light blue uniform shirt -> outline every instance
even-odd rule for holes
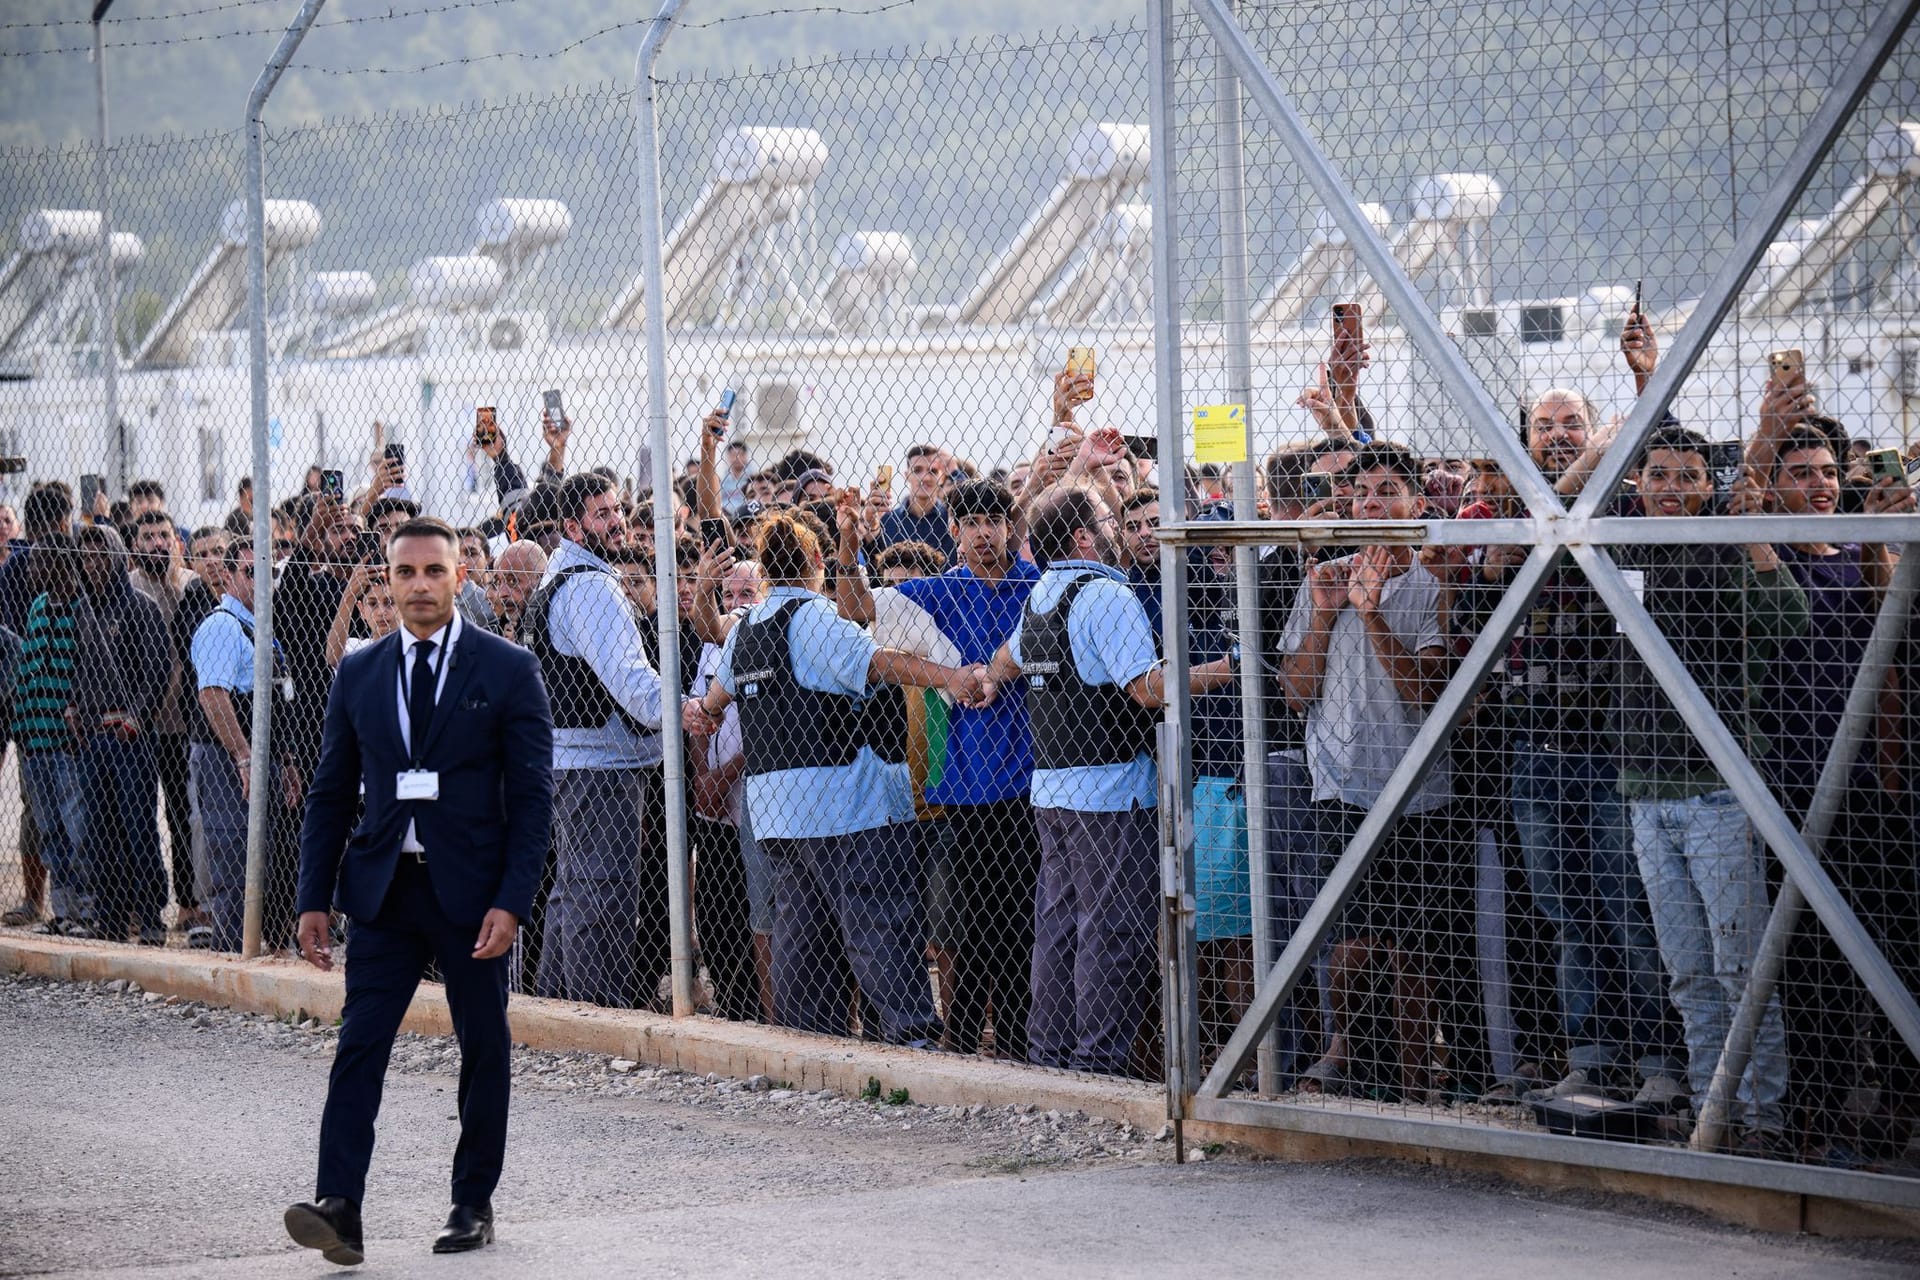
[[[1050,613],[1072,581],[1090,571],[1101,575],[1082,588],[1066,624],[1075,667],[1086,683],[1127,685],[1159,663],[1153,633],[1145,610],[1120,570],[1090,560],[1053,561],[1034,587],[1028,606],[1037,614]],[[1143,750],[1132,762],[1062,769],[1034,769],[1031,792],[1034,806],[1085,812],[1125,812],[1135,807],[1150,809],[1157,806],[1157,770],[1152,754]],[[1010,657],[1020,662],[1021,627],[1017,626],[1008,643]]]
[[[247,605],[228,593],[222,597],[219,607],[198,625],[190,645],[190,657],[194,667],[198,689],[218,688],[249,695],[254,689],[254,647],[240,624],[254,627],[254,617]]]
[[[627,769],[660,765],[664,755],[659,728],[662,718],[662,684],[646,654],[633,609],[612,567],[600,557],[568,539],[561,541],[542,580],[544,586],[573,564],[588,564],[604,572],[575,574],[553,595],[548,614],[548,632],[555,649],[563,655],[585,659],[616,704],[653,733],[636,733],[617,715],[599,727],[554,729],[553,768],[558,769]]]
[[[877,828],[903,819],[902,785],[905,769],[886,765],[869,746],[863,746],[847,766],[789,769],[746,778],[746,804],[755,839],[795,839],[840,835]],[[825,597],[799,587],[774,587],[766,601],[751,608],[745,621],[761,623],[788,599],[804,601],[787,620],[794,677],[803,688],[857,698],[867,697],[869,670],[877,647],[869,633],[842,617]],[[735,695],[734,654],[742,626],[735,626],[723,647],[713,681],[731,696]],[[913,817],[910,782],[905,786],[904,819]]]

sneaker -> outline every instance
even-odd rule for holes
[[[168,930],[162,925],[150,925],[140,929],[137,936],[138,945],[149,947],[165,947],[168,943]]]
[[[37,907],[30,902],[24,901],[0,915],[0,926],[11,927],[25,927],[40,923],[40,915]]]
[[[1523,1095],[1523,1100],[1529,1103],[1544,1102],[1577,1095],[1594,1095],[1617,1100],[1624,1098],[1626,1091],[1608,1083],[1597,1073],[1591,1073],[1583,1069],[1574,1068],[1558,1082],[1548,1087],[1530,1090]]]
[[[1633,1098],[1634,1103],[1651,1106],[1668,1112],[1678,1111],[1691,1106],[1693,1097],[1686,1086],[1671,1076],[1662,1074],[1649,1076]]]
[[[189,927],[186,932],[186,944],[191,949],[212,949],[214,942],[214,931],[210,925],[199,924]]]
[[[62,931],[63,936],[78,940],[96,940],[101,936],[94,924],[81,920],[65,921]]]

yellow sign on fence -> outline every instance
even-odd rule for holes
[[[1248,426],[1245,406],[1240,404],[1198,406],[1193,415],[1194,439],[1193,458],[1198,463],[1235,463],[1245,461],[1249,457]]]

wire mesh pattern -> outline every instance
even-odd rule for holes
[[[1369,815],[1393,815],[1232,1091],[1311,1107],[1676,1144],[1911,1176],[1916,1158],[1914,1055],[1820,909],[1770,927],[1788,882],[1687,690],[1760,774],[1910,998],[1919,966],[1912,561],[1870,536],[1821,537],[1819,519],[1913,512],[1920,293],[1914,234],[1920,103],[1906,37],[1601,514],[1660,520],[1769,512],[1791,533],[1749,545],[1685,528],[1581,549],[1474,542],[1459,526],[1526,515],[1528,488],[1455,401],[1257,106],[1233,169],[1214,36],[1182,8],[1171,52],[1175,192],[1152,193],[1145,25],[660,80],[664,296],[647,297],[629,87],[274,129],[268,152],[271,494],[250,492],[238,137],[136,139],[113,147],[118,421],[105,426],[93,152],[0,154],[14,207],[0,294],[0,534],[0,658],[12,662],[0,862],[8,926],[152,945],[240,949],[250,804],[268,808],[264,938],[283,950],[292,931],[297,839],[334,672],[395,657],[403,603],[384,572],[390,533],[422,511],[459,530],[462,625],[494,630],[537,656],[554,714],[554,847],[514,959],[515,991],[612,1007],[671,1008],[670,818],[662,725],[680,707],[699,1008],[714,1015],[1071,1069],[1162,1079],[1170,1052],[1211,1070],[1282,951],[1332,895]],[[1577,496],[1876,14],[1868,4],[1241,5],[1239,20],[1557,499]],[[1156,436],[1196,405],[1243,404],[1250,466],[1212,455],[1162,475]],[[664,317],[673,491],[653,493],[643,340]],[[1183,406],[1155,400],[1154,307],[1179,306]],[[274,687],[255,690],[252,574],[272,561]],[[1422,737],[1478,644],[1497,649],[1459,719],[1430,750]],[[250,795],[248,723],[257,697],[274,699],[270,796]],[[1179,265],[1179,298],[1157,298],[1149,264],[1156,217]],[[1168,913],[1160,857],[1171,831],[1189,890]],[[1239,176],[1248,249],[1235,257],[1221,192]],[[1653,653],[1612,586],[1638,601],[1672,654]],[[674,550],[656,564],[653,518],[671,502]],[[1153,733],[1171,700],[1185,739],[1162,753]],[[251,544],[253,503],[272,507],[272,552]],[[1248,380],[1234,386],[1242,283]],[[661,678],[670,636],[683,687]]]
[[[1692,687],[1809,842],[1906,991],[1913,989],[1911,813],[1904,661],[1913,598],[1893,579],[1901,548],[1823,534],[1818,517],[1912,511],[1914,445],[1899,332],[1912,307],[1912,216],[1903,178],[1915,100],[1909,35],[1834,145],[1774,246],[1600,514],[1660,518],[1768,513],[1799,517],[1773,541],[1746,546],[1700,529],[1605,548],[1672,654],[1651,655],[1581,562],[1554,549],[1544,574],[1524,570],[1530,548],[1381,536],[1380,522],[1520,517],[1527,495],[1411,343],[1272,123],[1247,106],[1244,145],[1252,441],[1262,516],[1333,523],[1315,537],[1260,548],[1256,584],[1265,761],[1241,752],[1238,704],[1220,718],[1192,700],[1196,1006],[1204,1071],[1252,1004],[1253,966],[1243,899],[1215,895],[1245,878],[1246,770],[1260,769],[1273,963],[1319,897],[1339,905],[1236,1087],[1314,1106],[1736,1151],[1761,1157],[1911,1174],[1911,1053],[1818,919],[1799,910],[1774,984],[1752,981],[1783,878],[1750,810],[1683,711]],[[1561,504],[1571,504],[1742,229],[1758,216],[1785,157],[1877,9],[1521,13],[1498,5],[1415,6],[1365,15],[1338,7],[1241,6],[1244,30],[1366,212]],[[1187,14],[1175,20],[1178,253],[1188,328],[1229,333],[1228,147],[1214,34]],[[1457,724],[1429,750],[1414,739],[1504,602],[1517,614]],[[1182,349],[1188,400],[1233,401],[1226,343]],[[1349,895],[1327,885],[1367,815],[1393,806]],[[1195,583],[1234,573],[1231,557],[1199,526],[1186,544]],[[1883,692],[1843,727],[1849,694],[1862,674]],[[1830,751],[1840,751],[1835,794],[1813,804]],[[1393,776],[1410,759],[1425,769],[1409,787]]]

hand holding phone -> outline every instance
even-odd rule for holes
[[[1097,368],[1097,357],[1094,347],[1076,345],[1069,348],[1065,369],[1069,383],[1067,400],[1069,404],[1080,404],[1091,400],[1094,394]]]

